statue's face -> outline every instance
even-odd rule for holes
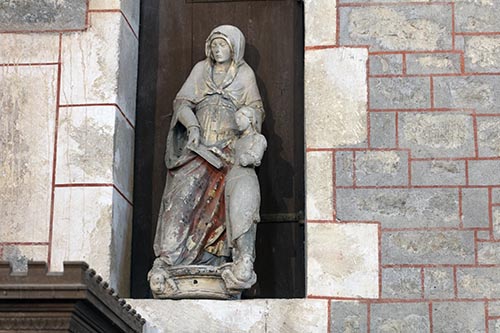
[[[152,291],[158,294],[163,292],[165,288],[165,279],[163,275],[159,274],[155,274],[151,277],[150,282],[150,286]]]
[[[227,63],[231,58],[231,50],[229,45],[224,39],[220,38],[215,38],[211,43],[210,48],[211,46],[211,51],[215,61],[220,64]]]
[[[250,120],[246,115],[241,112],[237,112],[235,116],[235,120],[238,128],[240,131],[244,131],[249,128],[250,124]]]

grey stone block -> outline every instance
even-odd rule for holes
[[[448,231],[444,232],[438,231],[400,231],[396,232],[385,232],[382,236],[382,264],[470,264],[474,263],[474,235],[472,231]]]
[[[396,131],[395,112],[371,112],[370,115],[370,141],[371,147],[376,148],[392,148],[396,147]]]
[[[480,157],[500,157],[500,117],[477,117],[478,143],[478,152]]]
[[[500,301],[492,301],[488,303],[488,310],[489,316],[500,316]]]
[[[495,333],[500,332],[500,319],[496,319],[492,320],[489,320],[488,323],[488,327],[489,333]]]
[[[462,205],[463,223],[464,227],[489,227],[488,197],[488,189],[482,188],[464,188],[462,191]]]
[[[430,332],[429,312],[428,303],[391,303],[371,304],[371,315],[370,326],[372,332]]]
[[[496,267],[474,267],[470,268],[457,268],[457,279],[458,297],[463,298],[500,298],[500,268]]]
[[[485,319],[484,302],[435,302],[432,306],[433,324],[434,332],[445,333],[459,333],[472,332],[476,333],[485,332]]]
[[[406,113],[399,114],[399,143],[401,148],[407,148],[411,149],[413,157],[421,158],[434,157],[471,157],[475,155],[473,126],[473,120],[471,115],[466,113],[450,112],[430,112]]]
[[[353,178],[354,160],[352,151],[338,151],[335,156],[336,180],[336,186],[353,186]]]
[[[87,7],[86,0],[39,0],[35,1],[29,0],[18,0],[14,1],[8,0],[0,0],[0,31],[10,31],[14,32],[31,31],[45,31],[68,30],[82,30],[86,28],[86,21]]]
[[[330,324],[331,332],[367,332],[367,321],[368,317],[367,312],[367,304],[358,302],[354,302],[332,301],[331,306],[331,322]]]
[[[478,242],[478,260],[479,264],[500,264],[500,242]]]
[[[493,188],[492,191],[492,203],[495,204],[500,204],[500,188]]]
[[[459,226],[458,201],[458,189],[337,189],[337,217],[341,220],[380,221],[383,228],[407,228],[430,227],[455,227]]]
[[[493,234],[496,239],[500,238],[500,206],[496,206],[492,208],[493,230]]]
[[[412,299],[421,298],[422,294],[421,272],[420,268],[385,268],[382,272],[382,298],[391,298]]]
[[[483,32],[500,31],[500,20],[498,19],[500,16],[500,8],[497,1],[493,0],[494,1],[455,1],[455,24],[457,32]]]
[[[469,185],[500,185],[500,160],[472,160],[468,162],[469,171]]]
[[[379,5],[366,7],[340,7],[340,45],[370,45],[372,50],[451,50],[451,6],[433,5],[426,6],[416,5],[408,5],[392,6]]]
[[[416,77],[410,77],[406,78],[371,78],[369,81],[370,99],[369,101],[371,109],[405,109],[426,108],[430,108],[430,82],[428,78]]]
[[[373,55],[369,57],[369,67],[371,75],[390,74],[402,74],[403,65],[402,62],[402,54],[383,54],[381,55]]]
[[[460,73],[461,69],[460,60],[460,54],[456,53],[447,53],[443,54],[408,54],[406,59],[407,61],[407,74],[432,74],[455,73]]]
[[[434,299],[444,299],[453,298],[454,296],[453,268],[425,268],[424,273],[424,294],[425,298]]]
[[[434,160],[432,161],[413,161],[411,167],[412,181],[412,185],[465,185],[465,161],[439,160]]]
[[[436,77],[434,77],[434,86],[435,106],[438,108],[470,108],[474,109],[479,113],[500,113],[500,94],[497,93],[500,91],[500,76],[490,75],[485,76]]]
[[[408,185],[408,153],[404,151],[394,151],[377,151],[357,152],[355,164],[356,168],[356,184],[360,186],[381,186],[404,185]]]
[[[486,240],[490,239],[490,232],[485,230],[481,230],[477,232],[477,238],[480,240]]]
[[[500,36],[464,36],[464,44],[465,68],[466,72],[483,72],[496,73],[500,72]]]

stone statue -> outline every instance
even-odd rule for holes
[[[260,95],[253,71],[244,60],[245,38],[239,29],[233,26],[223,25],[214,29],[207,39],[205,47],[206,59],[196,64],[174,100],[174,111],[167,142],[165,161],[168,170],[166,183],[162,199],[154,243],[155,261],[148,275],[152,293],[155,298],[216,298],[225,299],[238,298],[242,290],[249,288],[257,281],[254,269],[256,224],[259,220],[260,192],[259,185],[254,169],[260,163],[267,144],[260,132],[264,114]]]

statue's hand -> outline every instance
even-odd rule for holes
[[[199,127],[193,126],[188,128],[188,141],[187,143],[188,147],[192,147],[195,148],[199,145],[200,137],[200,131]]]
[[[248,154],[245,153],[240,156],[240,165],[245,167],[250,165],[254,163],[253,157],[249,154]]]

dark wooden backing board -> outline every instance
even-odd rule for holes
[[[269,144],[261,166],[257,171],[261,182],[262,202],[261,213],[263,222],[258,226],[257,255],[256,270],[259,277],[258,285],[246,294],[252,297],[302,297],[304,293],[304,262],[302,214],[304,207],[303,39],[303,11],[301,2],[296,0],[256,0],[252,1],[208,0],[144,0],[141,4],[141,23],[136,135],[136,147],[132,268],[132,297],[148,297],[146,275],[153,259],[152,244],[160,202],[165,181],[166,170],[163,162],[167,133],[171,119],[173,99],[195,63],[204,58],[204,43],[210,31],[220,24],[231,24],[241,28],[247,40],[245,58],[256,74],[266,113],[263,130]]]

